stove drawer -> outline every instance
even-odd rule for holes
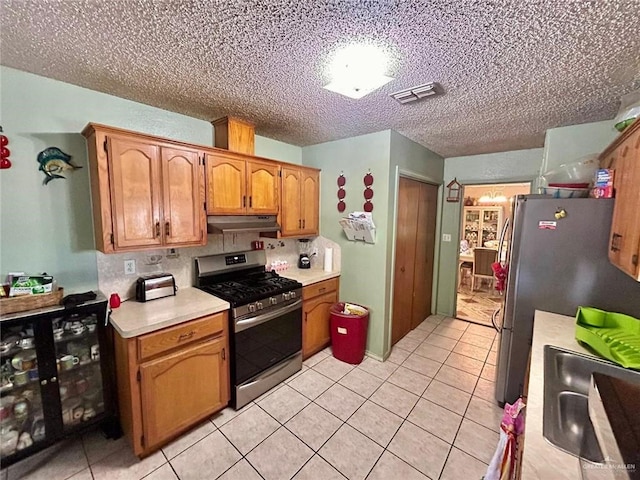
[[[337,277],[322,281],[303,287],[303,299],[305,300],[310,299],[323,294],[338,290],[339,280]]]
[[[223,333],[227,319],[225,311],[217,314],[201,318],[138,337],[138,357],[140,361],[154,356],[160,353],[171,350],[177,347],[181,347],[198,340]]]

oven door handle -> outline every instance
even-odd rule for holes
[[[300,299],[292,304],[284,308],[264,314],[236,321],[234,327],[234,332],[238,333],[242,331],[273,319],[285,314],[289,313],[297,309],[301,308],[302,300]]]

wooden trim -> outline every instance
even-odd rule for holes
[[[611,166],[602,163],[617,148],[637,131],[640,131],[640,119],[636,119],[633,123],[622,132],[598,157],[601,165],[604,168],[608,168]]]
[[[93,212],[96,249],[106,253],[114,253],[114,245],[111,240],[114,233],[112,228],[111,191],[109,177],[107,154],[105,150],[106,140],[106,133],[92,130],[87,138],[89,154],[90,185],[92,196],[92,208]],[[97,161],[90,161],[95,158]]]
[[[206,153],[215,155],[222,154],[228,155],[238,159],[254,159],[279,165],[289,166],[293,168],[303,168],[320,172],[322,170],[315,168],[292,163],[279,161],[263,157],[235,152],[224,149],[206,145],[175,140],[164,137],[138,132],[91,122],[82,130],[82,134],[88,141],[90,137],[95,134],[99,137],[102,135],[134,135],[143,141],[150,141],[162,147],[169,147],[173,148],[177,147],[200,150]],[[99,145],[98,152],[102,148]]]

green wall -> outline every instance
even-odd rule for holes
[[[385,357],[389,350],[392,282],[393,278],[393,252],[395,217],[395,203],[397,184],[396,167],[424,179],[428,177],[436,183],[442,179],[443,158],[391,130],[302,148],[302,164],[321,168],[321,229],[322,235],[338,243],[341,248],[341,264],[340,300],[364,304],[370,309],[370,320],[367,347],[368,354],[380,359]],[[348,241],[338,223],[341,218],[350,212],[363,210],[364,199],[363,194],[364,189],[363,178],[369,170],[374,177],[373,217],[376,227],[377,239],[375,244]],[[337,178],[342,173],[346,177],[346,210],[344,214],[337,212]]]
[[[212,145],[213,127],[208,122],[5,67],[0,67],[0,122],[10,142],[12,168],[0,171],[0,278],[10,271],[45,272],[54,275],[68,292],[78,292],[97,288],[97,267],[94,247],[86,148],[85,140],[80,133],[87,123],[94,122],[203,145]],[[75,163],[83,168],[67,174],[67,180],[56,179],[43,187],[44,174],[38,171],[37,153],[50,146],[56,146],[72,156]],[[295,163],[301,162],[301,148],[256,136],[256,154]]]
[[[469,156],[447,158],[444,162],[444,184],[446,185],[455,178],[463,185],[512,182],[521,181],[530,181],[538,176],[542,158],[542,149],[524,150]],[[455,203],[443,202],[441,217],[441,234],[451,234],[452,242],[441,242],[438,272],[437,313],[445,315],[455,315],[455,296],[457,273],[460,230],[460,222],[462,207],[462,202]]]
[[[599,153],[619,135],[613,126],[613,120],[554,128],[546,131],[545,142],[542,163],[540,170],[541,174],[554,169],[563,164],[578,162],[585,156]]]
[[[375,133],[302,148],[302,164],[322,169],[320,199],[320,229],[323,236],[339,244],[341,249],[340,300],[361,304],[369,308],[370,312],[367,351],[378,357],[382,357],[384,346],[386,295],[385,291],[388,218],[390,136],[388,131]],[[374,177],[373,218],[377,232],[377,240],[375,244],[347,240],[338,222],[344,216],[353,211],[363,211],[363,178],[369,170]],[[337,211],[337,178],[341,173],[345,175],[346,209],[344,214]]]

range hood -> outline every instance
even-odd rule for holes
[[[254,232],[276,232],[280,230],[280,226],[277,222],[275,215],[236,216],[222,216],[207,216],[207,233],[231,233]]]

